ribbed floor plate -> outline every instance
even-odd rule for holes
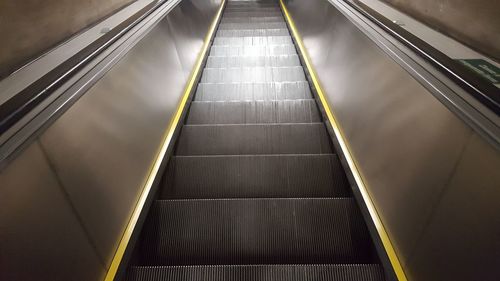
[[[162,281],[166,280],[177,281],[204,281],[208,280],[213,281],[380,281],[384,280],[383,272],[379,265],[373,264],[353,264],[351,265],[266,265],[244,266],[183,266],[161,267],[133,267],[129,269],[127,281]]]
[[[155,201],[143,231],[140,265],[199,265],[222,264],[294,264],[331,263],[371,263],[369,239],[368,233],[354,200],[350,198],[338,199],[259,199],[201,200],[173,200]]]
[[[182,129],[177,146],[176,155],[237,155],[270,154],[325,154],[332,153],[327,131],[323,123],[311,123],[309,124],[262,124],[256,125],[252,124],[238,125],[185,125]]]
[[[338,159],[336,155],[265,155],[261,156],[228,156],[174,157],[170,160],[166,176],[165,185],[160,196],[161,199],[190,198],[275,198],[298,197],[343,197],[348,196],[348,183]]]

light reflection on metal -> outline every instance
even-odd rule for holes
[[[280,0],[280,4],[293,36],[294,37],[307,68],[316,91],[337,139],[351,171],[358,186],[360,192],[381,240],[396,275],[399,281],[407,281],[407,278],[397,254],[391,241],[372,200],[364,183],[360,173],[352,156],[349,148],[342,132],[331,110],[322,88],[304,45],[292,19],[283,0]]]

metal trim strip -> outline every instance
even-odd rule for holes
[[[189,97],[195,86],[204,60],[207,54],[213,36],[225,5],[226,0],[222,0],[221,4],[205,38],[204,43],[196,61],[194,68],[190,75],[181,100],[164,136],[163,141],[156,158],[151,168],[140,196],[120,241],[107,273],[104,280],[107,281],[113,281],[117,273],[140,216],[145,205],[149,194],[153,186],[161,167],[164,158],[173,138],[175,130],[178,126]]]
[[[292,35],[297,43],[298,48],[305,63],[316,91],[330,123],[348,165],[352,173],[371,218],[392,266],[395,274],[399,281],[406,281],[408,280],[402,266],[394,247],[384,226],[373,201],[364,182],[360,172],[351,153],[347,142],[334,115],[331,110],[321,85],[309,57],[306,49],[304,45],[293,20],[283,0],[279,1],[286,20],[292,32]]]

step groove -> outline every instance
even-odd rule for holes
[[[177,146],[176,155],[237,155],[244,154],[248,155],[259,154],[311,154],[332,153],[327,131],[323,123],[313,123],[309,124],[269,124],[223,125],[185,125],[182,129]]]
[[[384,281],[383,269],[378,264],[350,264],[348,265],[245,265],[239,266],[235,265],[213,266],[183,266],[139,267],[135,266],[130,268],[127,273],[126,281],[162,281],[166,280],[179,281],[199,281],[204,280],[223,281]]]
[[[185,123],[191,125],[198,124],[251,124],[274,123],[304,123],[321,122],[320,114],[316,105],[315,100],[311,99],[307,100],[264,101],[225,102],[192,102],[189,114]]]
[[[154,202],[143,232],[139,265],[204,265],[227,264],[304,264],[327,263],[372,263],[373,259],[370,251],[368,233],[353,199],[344,198],[316,199],[214,200],[159,200]]]
[[[200,157],[196,156],[186,157],[175,156],[170,160],[165,177],[160,199],[176,199],[189,198],[193,199],[212,198],[283,198],[346,197],[350,196],[348,182],[336,155],[296,155],[224,156]]]
[[[195,101],[242,101],[265,100],[304,99],[309,99],[313,97],[308,82],[304,81],[299,81],[297,82],[283,82],[261,83],[200,83],[197,88],[196,94],[194,98]]]

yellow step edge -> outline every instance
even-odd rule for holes
[[[190,95],[194,87],[201,69],[204,59],[210,46],[211,39],[215,31],[223,10],[226,0],[222,0],[219,8],[214,19],[211,24],[205,39],[201,50],[197,58],[194,68],[190,75],[181,100],[173,117],[170,122],[167,130],[159,150],[151,168],[139,198],[117,248],[104,280],[107,281],[112,281],[114,280],[130,240],[148,196],[150,192],[172,139],[176,128],[179,123],[181,117]]]
[[[364,202],[369,212],[369,214],[375,226],[384,248],[395,273],[399,281],[406,281],[408,280],[392,243],[384,226],[358,169],[348,146],[346,140],[334,115],[331,110],[321,85],[309,57],[306,49],[298,32],[295,24],[283,0],[280,0],[280,5],[287,22],[301,54],[323,107],[344,155],[351,171],[358,186]]]

